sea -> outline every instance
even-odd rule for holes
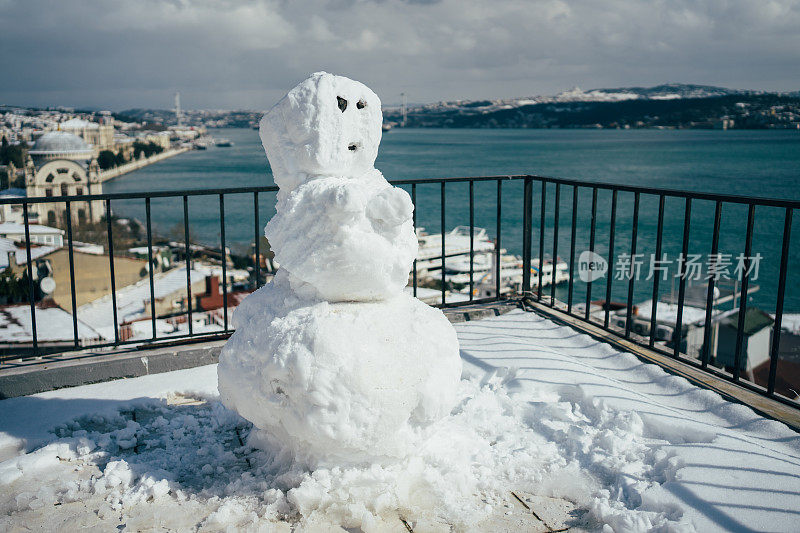
[[[490,129],[394,129],[384,134],[376,166],[388,180],[468,176],[531,174],[600,182],[800,201],[800,130],[566,130]],[[104,183],[106,193],[220,188],[270,185],[274,182],[256,129],[222,129],[209,131],[212,136],[232,140],[234,146],[188,152]],[[678,256],[681,250],[685,213],[684,199],[666,198],[661,263],[655,257],[658,197],[642,194],[634,262],[638,266],[633,285],[633,301],[638,304],[652,297],[653,276],[661,276],[659,298],[675,299],[678,289]],[[606,284],[610,278],[612,300],[624,301],[628,298],[634,194],[619,192],[615,228],[614,252],[609,261],[611,192],[598,192],[595,252],[608,261],[608,275],[592,283],[592,299],[605,298]],[[761,206],[754,211],[750,304],[769,312],[775,311],[785,209]],[[534,185],[533,256],[569,260],[573,187],[560,187],[557,248],[554,238],[555,185],[546,186],[544,249],[539,249],[542,187]],[[275,193],[260,193],[258,223],[254,219],[253,194],[225,196],[225,242],[235,252],[245,253],[274,212]],[[695,264],[686,283],[690,289],[702,285],[711,245],[715,203],[695,199],[690,212],[689,254]],[[723,205],[719,248],[732,285],[745,244],[747,206],[727,204]],[[508,181],[501,186],[500,246],[513,254],[522,253],[522,184]],[[220,232],[218,196],[189,198],[191,240],[219,246]],[[154,234],[183,240],[183,211],[180,199],[153,199],[151,208]],[[793,216],[785,312],[800,313],[800,213]],[[441,231],[441,187],[437,184],[417,186],[417,223],[429,232]],[[475,183],[475,226],[486,228],[492,239],[497,237],[497,184]],[[446,185],[445,229],[469,223],[468,184],[454,183]],[[576,258],[590,247],[591,189],[579,187],[576,215]],[[144,220],[144,203],[140,200],[113,201],[114,214]],[[584,301],[587,285],[576,278],[573,298],[576,303]],[[567,285],[556,288],[556,297],[566,301]]]

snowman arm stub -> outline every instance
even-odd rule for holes
[[[413,213],[413,205],[407,192],[402,189],[395,187],[389,187],[382,190],[370,198],[366,207],[366,215],[375,229],[381,233],[391,232],[403,224],[411,220]]]

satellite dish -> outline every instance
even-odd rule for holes
[[[40,282],[40,289],[46,294],[52,294],[56,287],[56,281],[51,277],[44,277]]]

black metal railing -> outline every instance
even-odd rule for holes
[[[799,403],[776,392],[782,325],[790,255],[792,217],[800,202],[612,184],[528,175],[393,180],[392,184],[408,189],[414,204],[414,228],[420,223],[420,187],[439,187],[440,255],[429,259],[441,261],[439,306],[450,307],[497,301],[503,297],[501,242],[504,218],[510,212],[515,235],[510,248],[521,251],[521,278],[515,292],[630,341],[685,362],[763,394],[798,407]],[[275,186],[51,197],[0,198],[0,205],[18,204],[22,206],[32,341],[23,349],[6,349],[0,359],[39,356],[57,351],[108,348],[165,341],[193,342],[228,336],[231,332],[228,315],[229,293],[226,254],[226,198],[232,195],[252,195],[254,261],[255,289],[261,280],[260,244],[264,223],[260,218],[259,194],[278,192]],[[642,240],[639,229],[641,204],[654,199],[658,207],[647,212],[656,215],[655,256],[661,258],[665,240],[665,203],[676,199],[683,202],[680,246],[679,275],[686,272],[692,225],[692,203],[711,202],[714,209],[710,256],[720,253],[721,217],[730,204],[747,207],[747,220],[742,238],[745,266],[739,287],[738,324],[732,369],[716,368],[710,356],[711,334],[717,285],[713,276],[707,282],[702,350],[697,359],[681,351],[687,290],[685,275],[680,277],[677,300],[677,315],[671,342],[656,337],[661,275],[653,277],[648,336],[633,332],[636,293],[642,290],[633,274],[625,286],[615,286],[610,272],[606,282],[604,308],[600,317],[592,315],[592,281],[583,284],[575,280],[575,262],[581,234],[588,230],[588,251],[595,252],[598,246],[606,248],[608,262],[612,265],[616,250],[629,238],[628,251],[634,257]],[[72,344],[54,347],[40,341],[37,332],[48,325],[37,323],[29,212],[34,204],[64,203],[72,314]],[[750,287],[749,258],[752,251],[757,207],[784,210],[774,318],[770,345],[768,382],[763,386],[741,378],[745,339],[744,328]],[[80,341],[75,284],[74,244],[72,207],[85,202],[101,202],[106,212],[108,266],[114,329],[113,340],[100,339],[87,344]],[[149,283],[151,335],[148,339],[122,339],[119,332],[113,229],[110,213],[116,203],[130,200],[144,200]],[[153,260],[154,234],[150,202],[155,199],[175,199],[182,203],[183,252],[185,256],[188,334],[158,335]],[[222,330],[210,333],[196,332],[193,327],[192,272],[193,255],[190,230],[189,199],[193,197],[217,197],[222,278]],[[494,210],[494,260],[497,268],[492,295],[475,298],[476,214],[486,217]],[[469,251],[447,254],[447,191],[461,182],[468,190]],[[454,256],[469,256],[469,297],[448,301],[446,261]],[[568,278],[566,293],[559,296],[558,264],[559,252],[569,240]],[[598,240],[598,206],[610,208],[607,247]],[[614,317],[620,320],[624,314],[624,328],[610,320],[615,291],[625,290],[624,307]],[[416,259],[410,278],[411,292],[417,297],[420,278]],[[579,208],[581,197],[592,195],[588,222]],[[622,195],[632,196],[632,209],[628,217],[620,206]],[[630,220],[629,236],[617,231],[621,220]],[[551,255],[551,279],[545,279],[545,255]],[[514,184],[511,192],[504,201],[503,187]],[[558,232],[565,220],[569,220],[569,232]],[[481,186],[480,207],[476,207],[476,188]],[[538,257],[534,259],[533,244],[538,241]],[[583,308],[575,302],[583,291]],[[533,215],[538,203],[538,225]],[[534,202],[535,190],[539,190],[539,202]],[[608,202],[598,196],[610,194]],[[549,296],[542,289],[549,283]],[[569,208],[570,217],[561,216]],[[653,235],[643,243],[649,246]]]
[[[523,268],[527,275],[532,261],[531,243],[532,231],[533,182],[541,182],[539,238],[539,282],[532,292],[530,275],[523,276],[523,294],[552,308],[559,308],[569,316],[592,324],[622,338],[682,361],[698,368],[795,407],[800,407],[800,401],[776,393],[780,347],[791,245],[791,232],[793,213],[800,205],[797,201],[684,191],[534,176],[525,176],[523,222],[526,228],[523,246]],[[591,192],[591,209],[588,250],[595,252],[598,198],[598,191],[609,191],[611,196],[608,250],[609,264],[613,258],[616,236],[618,195],[623,192],[633,194],[633,204],[629,250],[632,257],[636,254],[639,235],[641,198],[648,196],[658,199],[655,257],[661,258],[664,234],[665,200],[669,198],[683,199],[683,218],[678,277],[677,315],[670,350],[656,340],[656,327],[659,302],[659,274],[653,277],[649,335],[635,335],[631,332],[637,276],[629,275],[626,297],[624,329],[609,324],[613,276],[608,276],[602,322],[591,318],[592,282],[586,283],[583,313],[575,313],[573,308],[574,274],[578,203],[581,191]],[[709,257],[718,257],[720,242],[721,216],[725,206],[732,204],[747,207],[747,217],[742,241],[744,264],[741,277],[733,365],[730,369],[716,368],[710,365],[710,338],[714,309],[716,277],[707,275],[703,339],[700,356],[696,359],[681,351],[686,305],[686,270],[690,239],[693,201],[713,202],[714,210]],[[747,314],[756,208],[771,208],[783,210],[783,220],[774,319],[769,347],[769,371],[766,385],[743,379],[745,321]],[[548,185],[555,189],[555,200],[553,206],[553,259],[557,259],[560,194],[561,188],[570,187],[573,191],[568,290],[566,305],[555,298],[555,264],[553,269],[550,298],[542,297],[542,262],[545,246],[547,195]]]

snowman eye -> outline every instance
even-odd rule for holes
[[[343,113],[346,109],[348,104],[347,100],[341,97],[337,96],[337,101],[338,107]]]
[[[364,109],[362,108],[366,107],[366,102],[363,100],[359,100],[357,104],[357,108],[360,109]]]

